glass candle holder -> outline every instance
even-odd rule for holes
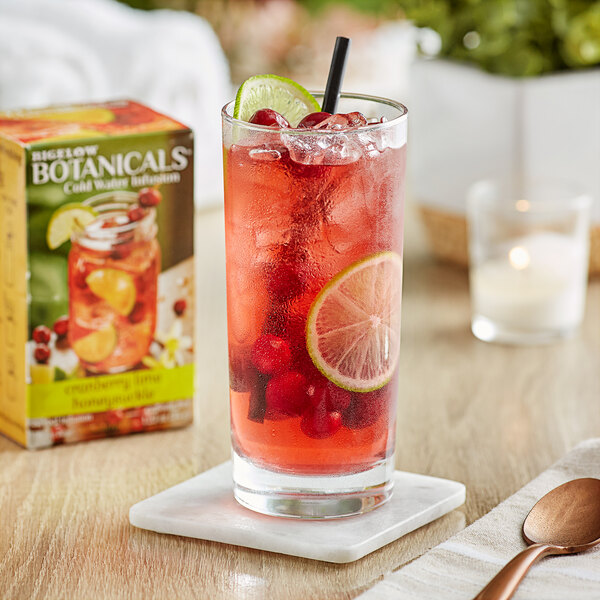
[[[483,341],[516,344],[539,344],[570,336],[581,323],[584,310],[589,258],[589,230],[591,198],[564,183],[545,181],[499,182],[487,180],[475,183],[470,189],[467,197],[469,233],[470,283],[472,310],[471,328],[474,335]]]

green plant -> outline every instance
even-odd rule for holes
[[[331,4],[344,4],[356,10],[396,18],[400,11],[419,27],[428,27],[439,33],[442,42],[440,56],[473,63],[490,72],[515,77],[532,76],[556,71],[589,67],[600,64],[600,0],[298,0],[312,11],[316,12]]]
[[[567,69],[588,67],[600,64],[600,0],[399,0],[411,20],[418,26],[431,28],[439,33],[442,41],[440,55],[459,60],[473,63],[490,72],[516,77],[531,76]]]

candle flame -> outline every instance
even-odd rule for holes
[[[530,263],[530,256],[528,252],[525,248],[517,246],[511,249],[509,253],[509,260],[511,264],[514,268],[518,270],[522,270],[528,267]]]

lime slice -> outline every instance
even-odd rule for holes
[[[366,392],[381,388],[390,380],[398,362],[400,345],[402,260],[398,254],[388,251],[371,255],[354,263],[334,276],[323,288],[315,299],[309,311],[306,330],[307,348],[316,367],[330,380],[338,386],[351,391]]]
[[[30,367],[31,382],[34,384],[41,384],[52,383],[55,379],[55,367],[50,365],[40,364],[32,364]]]
[[[267,108],[277,111],[294,127],[308,114],[320,111],[319,105],[313,96],[301,86],[292,80],[283,77],[267,74],[269,75],[256,75],[246,80],[240,87],[236,96],[233,117],[247,122],[258,109]]]
[[[98,363],[108,358],[114,350],[117,344],[117,333],[115,327],[111,324],[108,325],[81,338],[72,343],[72,348],[79,358],[85,362],[93,364]]]
[[[47,228],[46,235],[47,246],[52,250],[57,248],[70,239],[71,235],[76,228],[84,228],[96,219],[96,213],[92,208],[79,203],[69,203],[58,208],[52,215]]]
[[[136,298],[136,289],[135,284],[131,275],[121,270],[109,268],[93,270],[85,280],[90,289],[95,295],[104,300],[118,313],[123,316],[128,316],[131,312],[135,304]]]

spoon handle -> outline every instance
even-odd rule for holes
[[[556,547],[545,544],[533,544],[518,554],[509,562],[501,570],[473,600],[507,600],[512,597],[518,586],[531,566],[540,558],[546,555],[556,553]]]

